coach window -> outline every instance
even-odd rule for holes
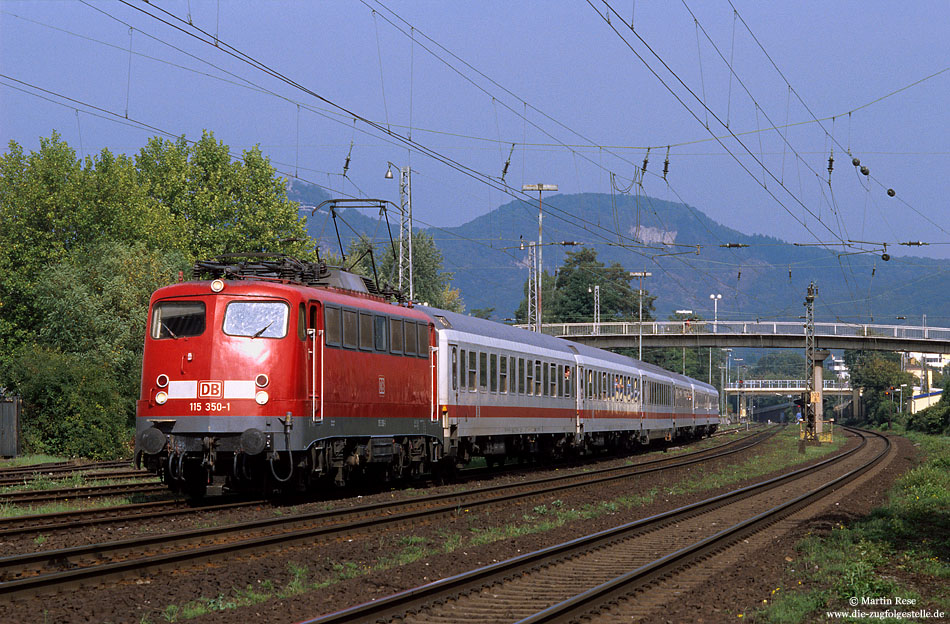
[[[469,352],[468,373],[468,382],[467,386],[470,391],[474,392],[477,388],[476,382],[477,376],[477,354],[474,350]]]
[[[335,307],[327,306],[325,309],[325,327],[326,345],[340,347],[342,343],[342,331],[341,310]]]
[[[557,396],[564,396],[564,366],[559,364],[557,367],[556,375],[557,381]]]
[[[371,314],[364,312],[359,312],[359,346],[361,350],[370,351],[374,349],[373,324],[373,317]]]
[[[357,348],[358,344],[358,316],[355,310],[343,309],[343,345],[347,348]]]
[[[564,396],[568,398],[572,396],[572,385],[573,381],[572,370],[573,367],[569,366],[565,366],[564,373]]]
[[[530,395],[534,395],[534,381],[533,383],[534,363],[530,359],[525,361],[526,368],[526,372],[525,376],[526,382],[526,394]]]
[[[488,369],[487,360],[488,360],[486,352],[479,352],[479,386],[483,391],[487,389],[487,383]]]
[[[467,388],[467,367],[466,350],[462,349],[460,352],[459,381],[459,385],[463,390]]]
[[[605,372],[601,372],[601,399],[607,399],[610,393],[608,378],[608,374]]]
[[[417,353],[420,357],[429,358],[429,326],[426,324],[420,324],[417,328]]]
[[[402,354],[404,345],[403,328],[403,323],[402,319],[391,318],[389,323],[390,327],[390,352],[396,354]]]
[[[405,346],[404,353],[407,355],[416,355],[417,335],[417,325],[409,320],[404,322],[404,338]]]
[[[542,364],[540,360],[534,360],[534,373],[535,385],[534,394],[541,397],[543,388],[542,369]]]
[[[548,380],[549,378],[548,370],[548,366],[546,362],[539,364],[542,370],[538,374],[538,380],[541,381],[541,387],[538,393],[539,395],[548,396],[549,392]]]
[[[523,358],[517,358],[517,370],[516,374],[517,384],[517,390],[518,394],[525,394],[526,390],[525,383],[525,367]]]
[[[502,355],[500,359],[499,368],[499,391],[502,393],[508,393],[508,355]]]
[[[459,383],[458,358],[458,349],[456,345],[451,345],[451,359],[452,381],[452,390],[458,390]],[[461,355],[464,359],[464,350]]]
[[[489,379],[490,389],[491,392],[498,392],[498,358],[497,354],[493,353],[490,356],[490,375]]]
[[[556,397],[560,395],[558,391],[558,381],[559,377],[557,373],[557,365],[554,363],[549,363],[550,379],[550,395]]]

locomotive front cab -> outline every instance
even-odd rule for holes
[[[181,284],[156,291],[151,305],[144,357],[141,396],[137,408],[136,460],[159,475],[175,489],[182,489],[193,495],[201,495],[215,475],[255,478],[265,473],[267,457],[273,458],[272,450],[288,446],[282,438],[293,414],[300,414],[303,408],[295,398],[301,396],[295,367],[290,365],[307,347],[298,308],[287,298],[251,284],[218,281]]]

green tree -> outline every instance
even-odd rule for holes
[[[600,312],[602,322],[625,320],[637,320],[639,316],[639,304],[638,293],[631,288],[629,272],[616,262],[608,266],[598,260],[596,249],[584,248],[574,252],[567,252],[563,266],[558,269],[555,277],[549,276],[546,271],[542,273],[542,313],[544,322],[592,322],[594,315],[594,286],[600,286]],[[642,296],[643,304],[643,321],[652,321],[655,297],[644,291]],[[525,296],[515,315],[520,322],[526,322],[527,312],[527,281],[524,288]]]
[[[287,199],[285,183],[257,148],[245,151],[241,159],[233,159],[227,147],[207,133],[196,144],[153,138],[135,158],[104,151],[81,160],[56,133],[40,140],[39,151],[27,153],[14,141],[0,158],[0,281],[0,383],[23,395],[25,437],[36,450],[109,457],[126,448],[125,437],[138,391],[147,304],[151,292],[188,268],[195,259],[231,252],[258,251],[287,253],[307,258],[314,248],[294,203]]]
[[[158,137],[152,138],[135,158],[140,180],[150,200],[166,208],[174,218],[171,229],[181,242],[185,251],[195,258],[206,258],[233,252],[272,252],[304,257],[314,248],[306,233],[305,222],[298,214],[298,204],[287,198],[286,185],[257,146],[243,152],[241,159],[235,159],[226,145],[214,139],[213,133],[205,131],[199,141],[190,144],[183,138],[171,141]]]
[[[414,300],[435,307],[458,312],[464,312],[464,305],[458,290],[451,287],[452,273],[443,270],[443,256],[430,235],[425,232],[417,231],[413,233],[413,274]],[[388,284],[394,288],[398,282],[398,264],[393,253],[393,247],[388,240],[375,245],[368,237],[362,236],[352,240],[347,251],[346,269],[355,273],[369,277],[373,276],[372,262],[375,262],[376,272],[381,284]],[[404,285],[403,289],[408,296],[408,288]],[[368,252],[372,248],[372,257]]]
[[[805,372],[805,359],[799,352],[788,350],[782,350],[768,353],[760,358],[753,367],[751,375],[757,379],[782,379],[787,380],[804,378]]]
[[[899,357],[896,353],[868,351],[846,351],[844,358],[851,373],[852,386],[863,389],[862,397],[868,420],[871,424],[879,424],[892,421],[899,411],[898,398],[892,389],[905,384],[909,387],[913,387],[913,376],[901,370]]]

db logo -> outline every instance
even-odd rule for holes
[[[198,386],[198,398],[222,398],[222,387],[223,385],[221,381],[199,381]]]

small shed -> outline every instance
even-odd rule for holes
[[[17,457],[20,453],[20,422],[21,400],[16,396],[6,396],[0,395],[0,457]]]

